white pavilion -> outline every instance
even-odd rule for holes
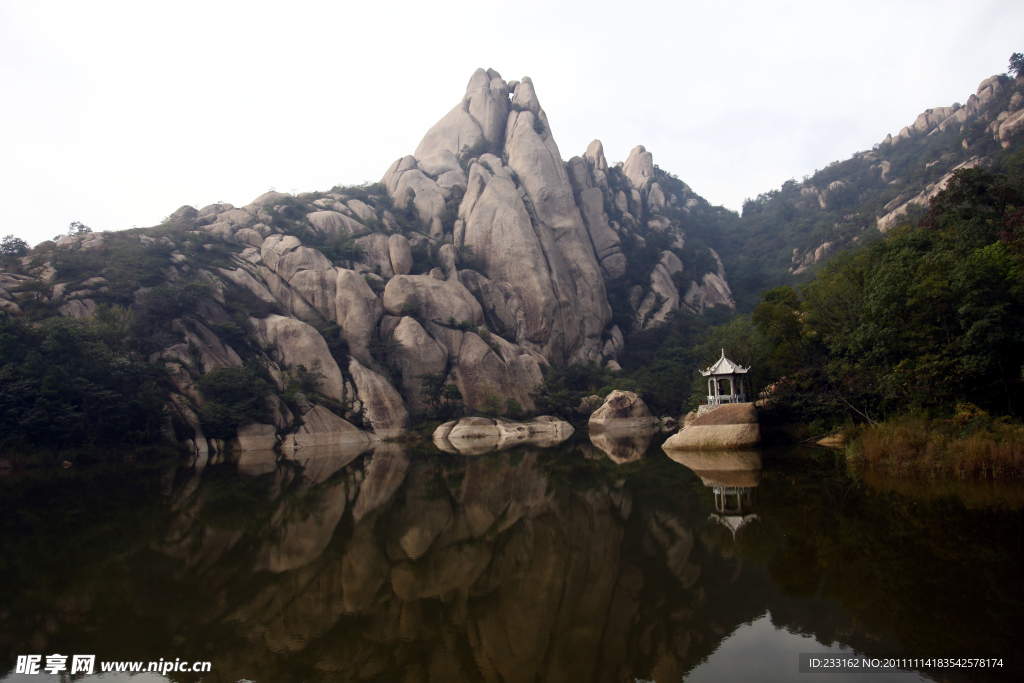
[[[701,374],[708,378],[708,406],[715,406],[727,403],[746,403],[744,376],[751,368],[738,365],[726,357],[722,348],[722,355],[718,361],[705,370],[700,370]]]

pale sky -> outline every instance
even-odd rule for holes
[[[509,80],[531,75],[564,159],[582,154],[591,139],[601,138],[610,162],[624,160],[633,146],[644,144],[660,167],[676,174],[712,203],[738,210],[743,200],[867,148],[912,122],[923,109],[965,102],[985,77],[1006,71],[1010,53],[1024,50],[1024,3],[1018,1],[838,2],[514,2],[228,2],[180,0],[170,3],[34,0],[0,0],[0,182],[4,211],[0,236],[12,233],[34,244],[62,232],[76,219],[100,231],[153,225],[183,204],[247,203],[272,187],[280,191],[309,191],[379,179],[394,159],[413,152],[426,130],[458,102],[475,67],[492,67]]]

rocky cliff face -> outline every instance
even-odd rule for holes
[[[601,341],[613,316],[605,284],[624,276],[628,262],[619,235],[625,230],[634,235],[652,230],[669,235],[671,244],[681,250],[686,240],[678,222],[658,215],[666,206],[665,194],[654,178],[653,156],[640,145],[620,168],[610,169],[599,140],[591,143],[585,155],[564,163],[531,79],[507,82],[495,71],[478,69],[470,80],[464,99],[427,133],[414,154],[395,161],[382,180],[396,206],[409,206],[435,238],[452,245],[452,258],[457,264],[461,254],[473,254],[473,269],[449,269],[444,276],[469,288],[481,301],[489,327],[516,344],[554,363],[614,360],[616,354]],[[666,249],[662,258],[670,263],[654,269],[634,311],[641,327],[663,322],[672,310],[702,311],[706,305],[733,305],[722,269],[681,291],[671,276],[684,270],[678,258]],[[608,179],[612,172],[629,191],[613,191]],[[620,222],[610,220],[607,209],[618,205]]]
[[[945,188],[957,169],[981,166],[994,171],[1007,170],[1006,164],[1020,148],[1023,140],[1019,134],[1024,125],[1024,77],[1015,80],[1004,75],[994,75],[982,81],[965,103],[927,109],[895,135],[888,135],[870,151],[856,153],[850,160],[835,163],[798,186],[783,188],[782,195],[792,194],[793,223],[809,223],[817,213],[822,224],[793,248],[789,268],[791,274],[798,275],[819,264],[842,248],[872,236],[873,229],[883,234],[895,227],[911,221],[914,215],[927,210],[931,199]]]
[[[378,185],[293,195],[270,191],[245,206],[180,207],[155,229],[70,236],[41,246],[3,277],[0,299],[5,310],[18,316],[28,296],[36,313],[90,318],[99,305],[122,305],[142,315],[151,290],[176,295],[194,283],[206,292],[195,308],[171,312],[149,344],[150,361],[165,365],[174,384],[168,412],[200,453],[224,448],[203,435],[199,378],[216,368],[262,362],[276,386],[267,420],[239,431],[241,444],[289,447],[359,440],[360,428],[381,439],[398,434],[423,405],[423,376],[439,377],[457,387],[470,411],[512,399],[529,410],[545,365],[593,362],[617,365],[628,331],[660,324],[674,311],[699,312],[712,305],[734,306],[720,259],[710,272],[687,272],[683,218],[698,201],[686,185],[674,179],[676,191],[662,187],[669,177],[654,166],[652,154],[637,146],[625,162],[610,167],[596,139],[583,155],[564,161],[531,79],[506,82],[496,71],[477,69],[461,101],[427,132],[413,154],[393,162]],[[111,258],[153,264],[145,276],[126,279]]]

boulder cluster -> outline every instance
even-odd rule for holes
[[[919,115],[913,125],[902,128],[896,137],[888,135],[882,143],[896,145],[905,140],[933,135],[946,130],[966,132],[973,122],[979,121],[985,124],[984,135],[991,136],[1004,150],[1011,145],[1011,138],[1024,127],[1024,95],[1019,88],[1002,107],[997,105],[1000,95],[1024,85],[1024,74],[1013,80],[1004,75],[994,75],[982,81],[964,106],[957,103],[951,106],[929,109]],[[932,198],[946,188],[956,170],[982,165],[986,161],[982,155],[975,155],[957,165],[935,182],[930,183],[918,192],[904,192],[887,204],[884,214],[876,220],[877,229],[883,233],[898,224],[911,207],[927,207]],[[889,173],[889,162],[882,162],[883,177]],[[973,148],[966,137],[962,143],[965,150]],[[937,161],[954,157],[951,152]]]
[[[1024,84],[1024,73],[1015,81],[1004,75],[994,75],[982,81],[979,85],[976,92],[969,97],[965,106],[958,103],[948,107],[940,107],[926,110],[919,115],[913,124],[903,127],[895,137],[888,134],[882,144],[892,143],[897,144],[904,140],[916,137],[930,135],[949,129],[963,131],[968,124],[968,120],[983,113],[990,122],[986,129],[1003,148],[1009,147],[1011,136],[1024,125],[1024,110],[1022,106],[1024,96],[1017,92],[1011,97],[1008,108],[989,113],[986,109],[1006,90]]]
[[[883,234],[911,220],[913,215],[927,210],[933,197],[945,189],[957,170],[978,167],[993,169],[1000,167],[999,156],[1020,143],[1024,122],[1024,75],[1014,79],[1004,74],[985,78],[965,103],[927,109],[895,135],[888,135],[870,151],[857,152],[850,160],[832,165],[822,171],[828,184],[807,179],[798,188],[798,195],[787,199],[797,211],[795,221],[813,222],[815,212],[824,215],[830,212],[838,219],[831,225],[819,225],[811,237],[792,249],[788,272],[797,276],[822,263],[839,251],[862,241],[864,230],[873,227]]]
[[[423,377],[440,377],[444,386],[454,385],[470,413],[504,402],[531,411],[544,366],[594,362],[616,370],[625,345],[624,330],[613,324],[608,288],[621,280],[631,263],[623,242],[644,244],[643,234],[660,233],[668,244],[647,283],[630,288],[627,298],[638,329],[663,323],[673,311],[698,312],[715,305],[734,306],[720,258],[716,271],[685,277],[680,257],[687,238],[677,217],[707,203],[679,181],[674,193],[661,186],[651,152],[638,145],[624,162],[610,167],[599,140],[591,143],[584,154],[564,162],[530,77],[506,82],[495,70],[476,70],[461,101],[427,132],[413,154],[394,161],[373,193],[336,190],[295,195],[270,190],[242,208],[222,203],[200,208],[181,206],[159,227],[134,233],[144,248],[167,252],[166,283],[195,277],[215,292],[194,317],[173,323],[175,337],[150,359],[167,367],[176,388],[169,409],[195,430],[194,449],[218,451],[226,446],[203,436],[197,413],[205,398],[194,383],[213,368],[241,366],[243,353],[217,327],[228,321],[225,291],[241,291],[274,312],[248,318],[247,331],[262,352],[279,394],[302,368],[320,373],[318,394],[334,402],[332,410],[313,400],[283,402],[272,397],[272,422],[243,426],[237,435],[241,449],[276,447],[293,450],[315,445],[394,437],[410,425],[410,416],[424,407]],[[88,318],[110,285],[103,276],[61,283],[55,257],[64,251],[101,253],[110,246],[110,232],[62,237],[51,249],[25,257],[20,272],[0,275],[0,309],[19,314],[17,290],[30,280],[39,280],[61,315]],[[166,227],[182,228],[207,251],[230,245],[228,259],[198,262],[159,230]]]

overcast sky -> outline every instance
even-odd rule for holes
[[[619,2],[304,2],[152,2],[0,0],[0,184],[3,200],[2,236],[11,232],[34,244],[62,232],[76,219],[100,231],[152,225],[183,204],[201,206],[223,200],[241,206],[267,190],[309,191],[379,179],[394,159],[413,152],[423,133],[459,101],[475,67],[494,68],[509,80],[531,75],[564,159],[580,154],[594,137],[602,140],[610,163],[625,159],[633,145],[644,144],[661,168],[673,172],[711,202],[739,210],[743,200],[878,143],[928,108],[965,102],[983,78],[1006,71],[1010,53],[1024,50],[1024,3],[1018,1],[838,2],[674,2],[635,4]]]

